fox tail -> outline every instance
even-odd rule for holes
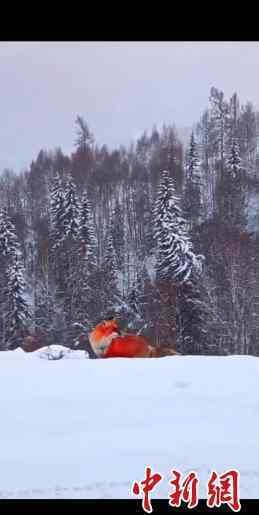
[[[169,356],[182,355],[179,353],[171,348],[157,348],[150,345],[149,346],[149,352],[150,357],[162,357]]]

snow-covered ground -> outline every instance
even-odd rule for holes
[[[178,469],[183,475],[194,469],[200,478],[199,498],[206,498],[206,483],[213,468],[220,474],[231,467],[240,471],[240,498],[259,498],[259,359],[251,357],[170,357],[158,359],[130,359],[88,360],[82,352],[77,355],[80,359],[64,359],[56,360],[40,359],[40,351],[29,355],[19,350],[13,352],[0,352],[0,498],[131,498],[132,481],[144,479],[145,466],[150,465],[153,471],[162,473],[164,478],[151,495],[152,498],[166,498],[172,489],[169,483],[171,469]]]

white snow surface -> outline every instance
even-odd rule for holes
[[[192,470],[196,471],[200,480],[199,498],[206,498],[206,485],[213,468],[220,474],[232,468],[238,469],[240,474],[240,498],[258,498],[259,490],[259,359],[254,357],[234,356],[230,357],[180,356],[155,359],[110,359],[106,360],[72,359],[49,360],[40,358],[40,352],[28,353],[18,350],[0,353],[0,498],[132,498],[131,487],[134,480],[143,480],[146,465],[163,475],[163,479],[151,494],[151,498],[167,498],[172,487],[169,483],[172,468],[185,475]]]

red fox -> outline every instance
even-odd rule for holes
[[[94,350],[98,357],[105,358],[121,357],[128,358],[139,357],[137,358],[156,357],[160,357],[168,355],[175,355],[179,353],[172,349],[160,349],[151,345],[145,337],[139,335],[127,334],[121,335],[117,321],[113,319],[99,323],[89,336],[89,340]]]

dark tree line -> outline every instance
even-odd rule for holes
[[[159,132],[155,127],[128,148],[121,147],[116,150],[98,146],[83,117],[76,118],[75,150],[70,156],[64,155],[61,149],[40,152],[27,170],[17,176],[10,170],[4,170],[0,178],[0,349],[13,349],[23,344],[26,334],[39,334],[47,344],[58,343],[72,347],[76,345],[79,332],[87,332],[97,323],[108,316],[118,316],[123,327],[146,335],[157,345],[174,346],[181,352],[191,354],[221,354],[234,353],[259,354],[259,250],[257,205],[259,197],[259,175],[257,125],[258,114],[250,103],[241,107],[236,93],[228,100],[220,90],[211,88],[208,107],[191,133],[188,145],[181,143],[174,126],[164,126]]]

